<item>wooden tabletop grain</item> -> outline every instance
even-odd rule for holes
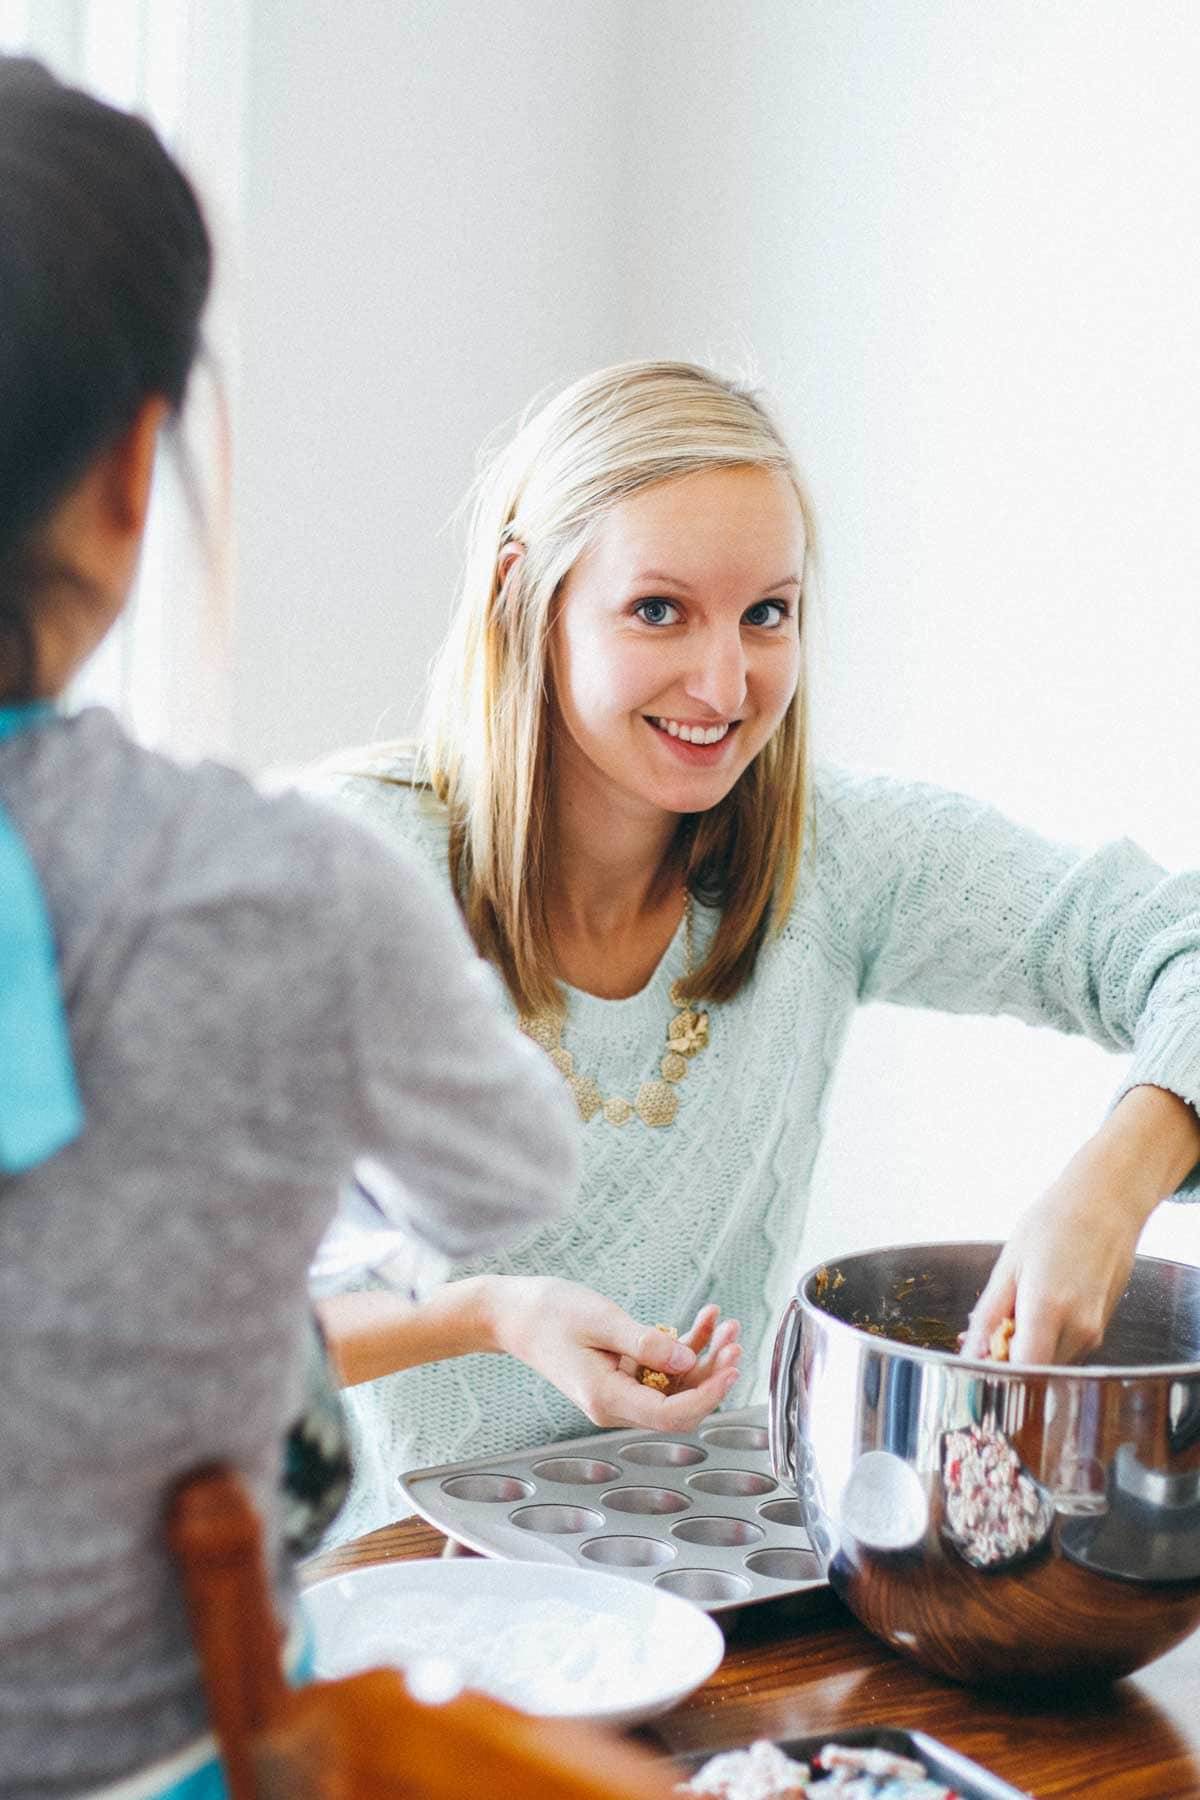
[[[1082,1795],[1114,1800],[1200,1800],[1200,1632],[1140,1673],[1081,1698],[1052,1688],[1020,1700],[982,1695],[927,1674],[871,1637],[830,1594],[820,1591],[717,1615],[728,1639],[725,1660],[711,1679],[689,1699],[635,1734],[644,1744],[668,1753],[715,1751],[763,1736],[780,1738],[838,1731],[853,1726],[888,1725],[923,1731],[990,1768],[1039,1800]],[[445,1537],[419,1519],[407,1519],[307,1562],[302,1573],[306,1583],[375,1562],[440,1555]]]

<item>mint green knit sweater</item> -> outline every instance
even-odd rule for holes
[[[1084,1034],[1109,1050],[1133,1053],[1118,1092],[1147,1081],[1200,1104],[1200,872],[1169,876],[1126,839],[1086,856],[1018,827],[984,804],[931,786],[822,768],[816,774],[806,868],[786,927],[762,952],[753,979],[734,1000],[710,1008],[710,1043],[690,1064],[672,1127],[613,1126],[600,1114],[582,1126],[583,1180],[579,1202],[567,1220],[533,1231],[508,1251],[456,1271],[554,1274],[580,1281],[616,1300],[642,1321],[683,1324],[706,1299],[742,1322],[745,1373],[729,1405],[763,1399],[774,1327],[793,1282],[830,1079],[855,1006],[876,999],[963,1013],[1015,1015],[1026,1022]],[[542,1378],[510,1357],[475,1355],[406,1371],[348,1391],[358,1471],[354,1493],[337,1526],[339,1538],[370,1530],[399,1514],[395,1475],[406,1468],[513,1450],[592,1430],[585,1417]],[[671,1009],[667,991],[683,964],[682,928],[644,991],[613,1002],[568,989],[563,1043],[606,1095],[634,1096],[641,1081],[656,1077]],[[401,771],[384,759],[363,766],[375,772],[324,779],[328,795],[385,836],[415,846],[447,881],[445,820],[430,796],[385,778]],[[711,933],[716,915],[696,908],[697,952]]]

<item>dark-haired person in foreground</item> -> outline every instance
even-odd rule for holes
[[[498,1245],[569,1198],[575,1179],[574,1127],[551,1078],[484,997],[453,909],[419,870],[352,826],[296,797],[265,800],[238,776],[210,764],[185,771],[135,745],[103,710],[63,717],[54,701],[125,605],[141,544],[157,441],[184,402],[210,276],[210,242],[191,187],[146,125],[60,84],[34,63],[0,57],[0,1368],[0,1791],[9,1800],[93,1794],[214,1800],[225,1794],[162,1519],[169,1488],[193,1466],[232,1462],[251,1484],[278,1564],[281,1623],[291,1614],[278,1500],[282,1434],[299,1407],[309,1318],[305,1271],[357,1157],[385,1164],[409,1196],[394,1223],[451,1258]]]

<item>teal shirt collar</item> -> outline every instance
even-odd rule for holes
[[[39,878],[25,843],[5,809],[0,803],[0,1175],[20,1173],[45,1160],[80,1134],[84,1121],[59,978],[54,936]],[[57,712],[52,701],[0,706],[0,742],[52,720]]]
[[[47,722],[55,716],[57,710],[54,702],[48,699],[10,704],[0,704],[0,743],[40,723]]]

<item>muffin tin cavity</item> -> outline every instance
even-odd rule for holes
[[[763,1406],[716,1414],[691,1435],[619,1429],[509,1455],[412,1472],[400,1478],[400,1488],[409,1505],[439,1529],[485,1555],[512,1556],[562,1560],[663,1587],[715,1612],[823,1585],[795,1494],[777,1486],[770,1471]]]
[[[659,1515],[685,1511],[689,1504],[687,1496],[673,1489],[640,1486],[619,1488],[605,1494],[604,1503],[610,1510],[625,1513],[648,1515]]]
[[[703,1463],[706,1459],[706,1452],[696,1443],[683,1440],[650,1440],[627,1444],[622,1451],[625,1463],[655,1467],[680,1467]]]
[[[746,1520],[720,1517],[686,1519],[672,1528],[672,1535],[685,1542],[713,1546],[746,1546],[761,1542],[765,1534],[761,1528]]]
[[[771,1492],[777,1485],[772,1477],[740,1469],[706,1471],[689,1478],[689,1486],[706,1494],[745,1497],[764,1495]]]
[[[659,1539],[630,1536],[613,1535],[589,1540],[580,1547],[580,1557],[594,1563],[619,1569],[662,1567],[673,1560],[676,1553],[672,1546]]]
[[[534,1464],[531,1472],[543,1481],[559,1484],[576,1484],[587,1485],[609,1483],[619,1480],[622,1472],[618,1466],[602,1460],[571,1457],[567,1458],[548,1458]]]
[[[812,1552],[796,1549],[773,1549],[759,1550],[746,1559],[746,1567],[754,1573],[789,1582],[802,1581],[818,1573],[820,1568],[816,1557]]]
[[[768,1446],[768,1435],[765,1429],[746,1426],[717,1426],[700,1431],[701,1438],[704,1443],[731,1450],[766,1450]]]
[[[732,1573],[713,1569],[685,1568],[669,1571],[655,1578],[656,1585],[701,1605],[710,1607],[717,1602],[728,1604],[751,1598],[751,1583],[743,1577]]]
[[[604,1522],[603,1515],[586,1507],[549,1504],[539,1504],[519,1508],[510,1515],[512,1524],[523,1530],[557,1535],[570,1535],[597,1530]]]
[[[488,1474],[460,1476],[442,1483],[444,1493],[454,1499],[490,1504],[508,1503],[531,1498],[536,1490],[531,1482],[513,1477]]]
[[[800,1503],[793,1499],[774,1499],[762,1503],[758,1509],[759,1516],[772,1524],[803,1530],[803,1518]]]

